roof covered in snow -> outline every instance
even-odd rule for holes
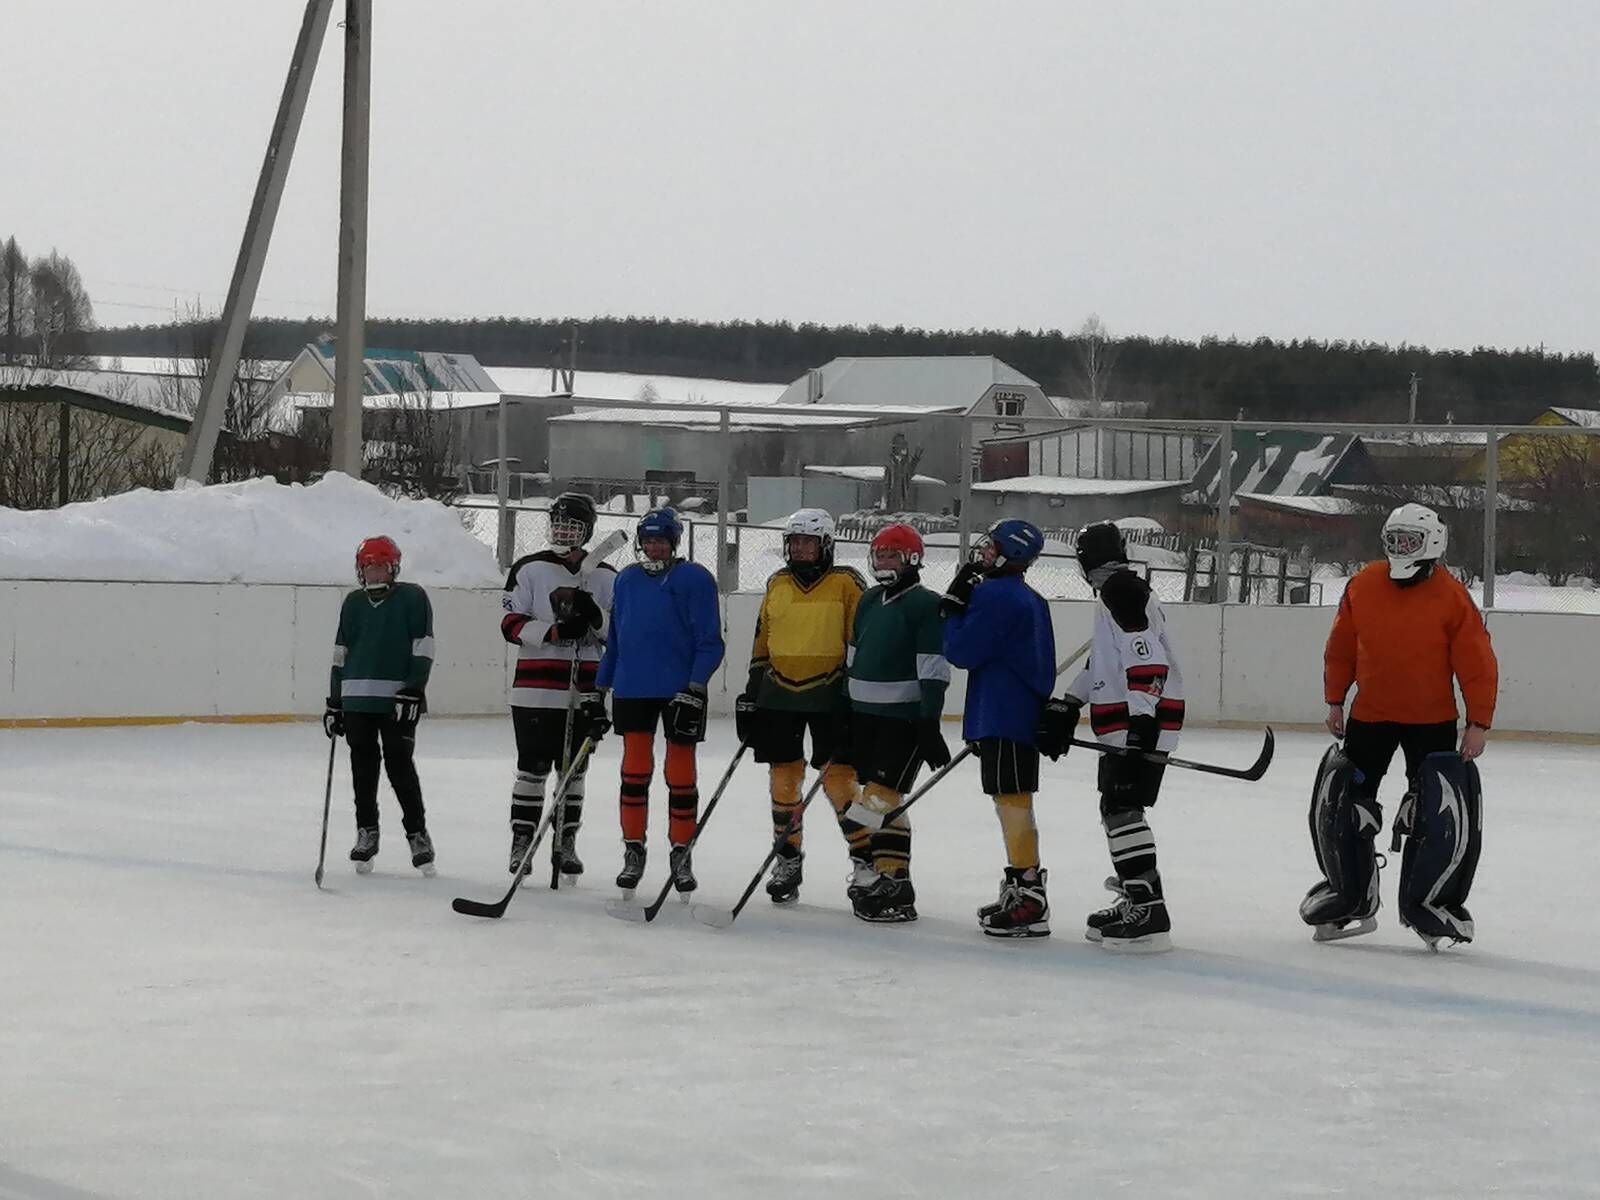
[[[804,473],[809,474],[839,477],[868,482],[882,482],[886,468],[882,465],[818,465],[814,464],[803,467]],[[922,474],[914,474],[913,483],[932,485],[944,485],[947,481]]]
[[[1138,495],[1177,491],[1188,486],[1187,481],[1112,480],[1093,478],[1030,475],[973,484],[972,491],[993,494],[1026,494],[1072,496]]]
[[[1263,431],[1236,430],[1233,438],[1229,487],[1235,495],[1242,493],[1277,496],[1307,496],[1324,494],[1342,467],[1354,465],[1352,452],[1359,439],[1347,434],[1323,434],[1281,430]],[[1216,440],[1201,460],[1192,482],[1195,502],[1215,504],[1220,490],[1219,465],[1221,440]]]
[[[898,356],[837,358],[790,383],[778,402],[785,405],[816,403],[833,406],[886,405],[936,411],[967,411],[994,384],[1037,385],[1036,381],[991,355],[967,356]]]

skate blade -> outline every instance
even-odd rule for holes
[[[1084,934],[1086,940],[1096,944],[1101,943],[1103,939],[1101,931],[1090,927],[1086,927]]]
[[[437,877],[437,867],[432,863],[427,863],[416,868],[425,878],[433,879]]]
[[[1049,937],[1051,932],[1048,925],[1037,923],[1006,930],[982,927],[982,932],[987,936],[999,939],[1031,939]]]
[[[1170,934],[1166,932],[1154,933],[1131,939],[1109,939],[1102,937],[1099,943],[1103,949],[1117,953],[1142,954],[1166,952],[1172,949]]]
[[[915,922],[918,918],[918,914],[914,911],[899,910],[875,915],[865,915],[859,912],[854,913],[858,920],[873,924],[907,924]]]
[[[373,864],[371,860],[359,861],[354,864],[354,868],[357,874],[364,875],[371,873],[373,869]]]
[[[1313,942],[1328,942],[1346,939],[1370,933],[1376,930],[1377,924],[1375,917],[1365,917],[1344,924],[1326,923],[1313,927]]]
[[[620,897],[622,901],[631,903],[635,897],[636,887],[624,887],[620,889]]]
[[[769,894],[769,898],[773,904],[782,906],[797,903],[798,899],[798,892],[794,892],[782,895],[774,896]]]
[[[606,914],[617,919],[635,923],[648,923],[645,907],[623,900],[613,900],[606,903]]]

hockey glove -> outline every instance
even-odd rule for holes
[[[342,736],[345,730],[341,702],[337,697],[328,697],[322,722],[325,733],[329,739],[336,739]]]
[[[1048,700],[1042,708],[1035,734],[1036,749],[1053,760],[1057,760],[1068,753],[1071,747],[1071,742],[1081,717],[1082,703],[1075,698],[1069,696],[1058,699]]]
[[[940,718],[934,717],[919,721],[917,729],[917,742],[919,754],[930,767],[937,770],[949,764],[952,757],[942,732]]]
[[[570,616],[582,618],[590,629],[599,630],[603,624],[603,615],[598,604],[592,595],[585,590],[577,589],[571,594]]]
[[[959,569],[951,583],[941,598],[939,606],[940,615],[947,618],[965,612],[975,589],[983,576],[985,568],[980,562],[967,562]]]
[[[545,638],[548,642],[576,641],[587,635],[591,628],[588,618],[573,611],[559,618],[551,627]]]
[[[690,684],[674,696],[665,709],[665,726],[669,740],[681,743],[696,743],[703,740],[706,727],[707,694],[704,685]]]
[[[761,724],[760,711],[753,697],[747,694],[738,697],[735,703],[735,712],[736,732],[739,742],[744,745],[753,744]]]
[[[1155,804],[1165,765],[1145,758],[1145,751],[1155,751],[1159,730],[1155,716],[1131,717],[1127,739],[1128,753],[1112,753],[1102,756],[1099,772],[1099,783],[1104,799],[1118,810],[1148,807]]]
[[[394,719],[402,725],[415,725],[419,720],[424,708],[423,694],[417,689],[406,688],[396,693],[394,705]]]
[[[580,741],[587,738],[597,742],[611,729],[612,725],[607,709],[605,692],[591,692],[583,695],[578,705],[577,712],[578,727],[575,731],[576,738]]]

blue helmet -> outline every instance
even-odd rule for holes
[[[667,561],[650,559],[644,552],[643,542],[646,537],[661,537],[666,539],[675,555],[681,540],[683,529],[680,519],[672,508],[665,507],[648,511],[638,524],[635,539],[636,557],[648,572],[659,573],[669,565]]]
[[[1029,565],[1043,552],[1044,538],[1039,528],[1028,521],[1013,518],[999,521],[990,527],[987,534],[988,540],[996,549],[995,567],[1010,566],[1024,567]]]

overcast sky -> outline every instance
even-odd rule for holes
[[[449,0],[376,0],[369,295],[373,315],[637,315],[1069,330],[1097,311],[1114,333],[1371,340],[1600,350],[1600,3],[1224,2],[1141,4],[935,0]],[[57,247],[79,263],[104,325],[161,320],[177,302],[220,308],[304,4],[295,0],[4,0],[6,118],[0,122],[0,227],[33,255]],[[342,29],[329,28],[256,310],[285,316],[332,312],[335,296]]]

